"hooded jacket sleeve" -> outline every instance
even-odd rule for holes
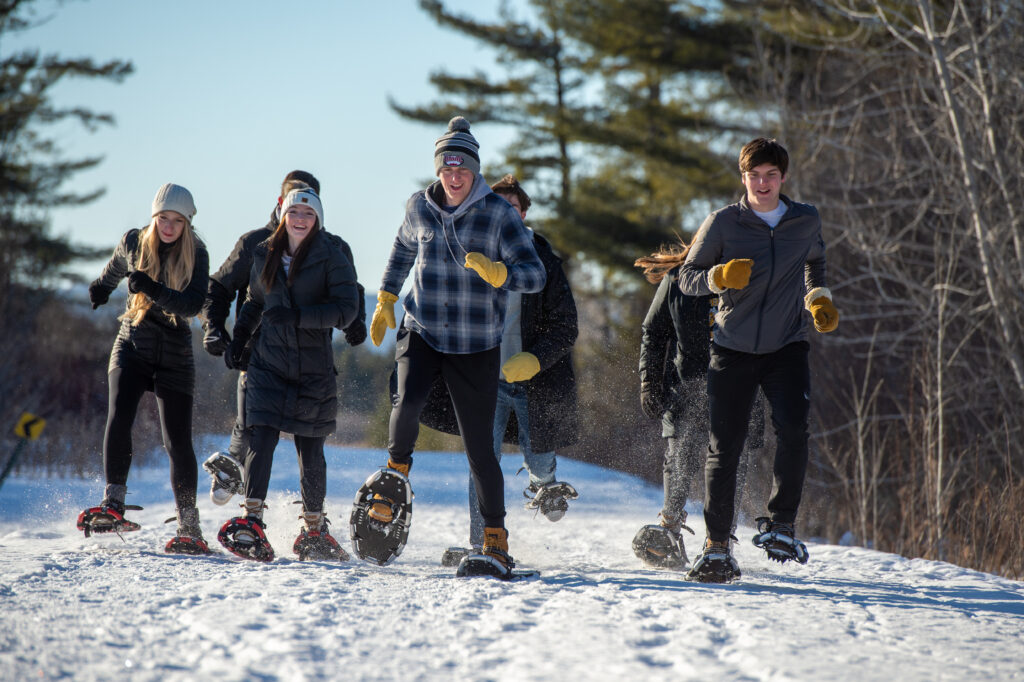
[[[184,317],[192,317],[197,315],[201,310],[206,299],[209,275],[209,256],[205,245],[196,238],[194,265],[191,280],[181,292],[165,285],[159,295],[153,301],[166,312]]]
[[[538,247],[538,252],[542,249],[546,249],[545,257],[541,259],[546,263],[546,282],[542,291],[538,294],[540,306],[539,323],[535,343],[524,349],[537,357],[542,371],[550,368],[569,352],[577,340],[578,332],[578,316],[574,298],[567,278],[559,260],[547,245]]]
[[[544,287],[546,279],[545,268],[535,249],[532,236],[511,205],[507,205],[507,215],[509,219],[503,221],[501,228],[501,237],[500,254],[507,271],[507,278],[501,287],[508,290],[524,293],[538,292]]]
[[[137,241],[137,230],[130,230],[124,234],[118,244],[114,249],[110,258],[98,278],[94,282],[102,287],[103,292],[108,295],[114,290],[129,272],[128,254],[134,250],[134,245]]]
[[[359,310],[359,295],[354,268],[340,248],[334,247],[331,251],[331,256],[327,269],[327,301],[315,304],[299,306],[299,328],[328,329],[333,327],[344,328],[353,322]]]
[[[218,270],[210,276],[206,299],[202,312],[208,324],[218,326],[224,325],[230,312],[231,304],[238,292],[244,292],[248,284],[253,255],[246,235],[242,235],[237,241],[231,253]]]
[[[640,383],[650,382],[660,389],[664,373],[664,366],[668,347],[675,339],[669,307],[668,291],[672,281],[671,277],[665,276],[660,283],[641,328],[641,341],[639,363]]]
[[[682,293],[692,296],[703,296],[713,293],[707,281],[708,270],[719,263],[723,252],[721,233],[716,224],[716,214],[710,214],[699,229],[692,243],[679,276],[679,285]]]

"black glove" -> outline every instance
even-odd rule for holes
[[[643,412],[648,418],[653,419],[660,418],[664,410],[663,396],[653,383],[649,381],[641,381],[641,405]]]
[[[88,289],[89,297],[93,311],[101,305],[108,303],[110,293],[98,280],[91,283]]]
[[[156,282],[146,273],[135,269],[128,277],[128,288],[131,293],[141,293],[155,300],[164,286]]]
[[[354,347],[360,345],[366,340],[367,334],[367,329],[364,320],[356,320],[343,330],[344,336],[349,345]]]
[[[262,317],[262,322],[269,325],[290,326],[297,326],[299,322],[299,311],[294,308],[290,308],[282,306],[276,306],[263,312]]]
[[[214,356],[220,356],[228,349],[231,339],[228,333],[222,324],[210,324],[206,329],[203,340],[204,349],[210,354]]]
[[[248,366],[248,355],[246,348],[248,338],[236,335],[236,337],[229,342],[227,349],[224,355],[225,364],[229,370],[237,369],[241,371],[246,371]]]

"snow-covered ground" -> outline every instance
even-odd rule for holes
[[[444,547],[464,543],[469,529],[465,498],[467,468],[462,455],[419,453],[411,476],[416,495],[410,541],[403,555],[387,568],[356,561],[341,565],[293,560],[290,548],[298,529],[297,468],[291,441],[282,441],[277,454],[267,519],[278,559],[265,566],[226,555],[199,558],[164,555],[162,548],[174,528],[162,522],[173,513],[166,465],[131,471],[129,502],[146,507],[130,516],[144,524],[141,532],[85,539],[73,526],[79,509],[99,501],[101,482],[13,477],[0,490],[0,679],[237,680],[999,680],[1024,679],[1024,584],[938,562],[912,560],[859,548],[812,544],[807,566],[771,564],[748,540],[754,531],[741,525],[737,557],[745,574],[740,582],[722,586],[690,584],[678,573],[645,569],[631,553],[630,540],[640,525],[655,521],[661,490],[629,476],[570,461],[559,462],[559,477],[576,485],[582,495],[558,524],[521,509],[521,456],[504,455],[512,552],[521,565],[541,569],[540,579],[507,584],[491,578],[459,579],[438,563]],[[328,507],[336,537],[349,549],[347,516],[356,487],[386,458],[381,450],[329,449]],[[214,546],[217,527],[238,508],[213,506],[206,494],[208,478],[200,471],[202,528]],[[699,537],[687,536],[687,548],[695,555],[704,528],[696,507],[689,518]],[[226,439],[214,439],[207,445],[226,446]]]

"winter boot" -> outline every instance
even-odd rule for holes
[[[212,477],[210,496],[213,502],[218,505],[224,505],[236,494],[244,494],[244,485],[242,467],[239,461],[229,453],[215,452],[203,463],[203,467]]]
[[[389,500],[380,495],[375,495],[374,502],[367,513],[368,517],[383,524],[390,524],[394,517],[394,500]],[[412,464],[411,462],[403,464],[397,463],[389,458],[387,468],[399,472],[408,479]]]
[[[329,521],[323,512],[305,512],[299,517],[303,519],[304,525],[293,545],[293,552],[298,555],[300,561],[314,560],[321,561],[348,561],[351,557],[328,532]]]
[[[568,500],[578,499],[578,493],[573,486],[564,482],[554,481],[546,484],[538,485],[533,483],[524,491],[524,495],[529,501],[525,504],[526,509],[539,510],[548,520],[555,522],[563,518],[568,508]]]
[[[790,560],[794,560],[801,564],[807,563],[809,557],[805,544],[796,539],[794,524],[772,520],[767,517],[758,517],[756,521],[758,532],[752,539],[754,545],[765,550],[770,559],[783,563]]]
[[[265,535],[265,525],[261,517],[265,506],[262,500],[254,498],[247,498],[243,506],[246,512],[245,516],[232,518],[223,525],[218,535],[218,540],[232,553],[242,558],[265,562],[273,561],[275,555],[273,549]]]
[[[194,507],[178,508],[176,516],[167,520],[168,523],[177,521],[178,526],[176,535],[165,545],[165,552],[170,553],[196,555],[204,555],[212,553],[203,537],[199,521],[198,508]]]
[[[499,562],[506,570],[510,570],[515,567],[515,562],[509,553],[508,538],[508,531],[504,528],[485,527],[484,534],[484,542],[481,554]]]
[[[703,549],[686,576],[686,580],[707,583],[728,583],[742,576],[740,569],[731,553],[729,540],[719,542],[707,538]]]
[[[81,512],[77,520],[77,528],[84,532],[85,537],[89,537],[93,533],[119,533],[139,530],[141,526],[137,523],[124,519],[125,510],[142,510],[138,505],[125,505],[126,485],[108,484],[105,489],[104,499],[99,506],[91,507]]]
[[[633,539],[632,548],[637,557],[651,567],[672,570],[682,570],[689,563],[681,535],[683,529],[694,535],[694,530],[685,525],[686,514],[684,510],[680,517],[660,513],[660,525],[648,525],[641,528]]]

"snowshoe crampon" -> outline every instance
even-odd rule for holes
[[[636,556],[649,566],[656,568],[672,570],[682,570],[689,562],[681,538],[664,526],[652,524],[643,526],[633,538],[632,547]]]
[[[92,507],[81,512],[77,520],[77,528],[84,532],[86,538],[95,533],[119,533],[139,530],[141,526],[137,523],[124,519],[124,512],[128,510],[141,510],[142,507],[134,505],[126,505],[122,506],[101,504],[100,506]]]
[[[529,499],[524,508],[528,510],[537,510],[550,521],[554,522],[563,518],[568,509],[568,500],[574,500],[578,498],[578,493],[573,486],[565,482],[556,481],[535,488],[531,485],[523,494]]]
[[[264,562],[271,562],[275,556],[274,551],[266,537],[262,520],[251,516],[233,518],[226,522],[219,531],[218,538],[222,545],[232,553],[241,558]]]
[[[479,554],[482,549],[478,547],[474,548],[460,547],[449,547],[444,552],[441,559],[441,565],[447,567],[457,567],[465,556],[473,554]]]
[[[404,548],[410,531],[413,493],[408,478],[396,470],[385,468],[372,474],[356,493],[350,518],[350,535],[353,548],[359,558],[382,566],[388,564],[400,555]],[[369,513],[372,506],[383,502],[391,506],[391,522],[383,523],[372,518]]]
[[[215,552],[209,548],[208,544],[202,539],[189,536],[175,536],[165,545],[165,552],[169,554],[176,554],[193,555],[197,556],[214,554]]]
[[[741,572],[738,564],[732,556],[727,543],[706,544],[704,548],[685,577],[687,581],[707,583],[728,583],[741,577]]]
[[[513,581],[534,578],[540,575],[539,571],[527,569],[519,569],[512,566],[507,566],[496,558],[485,554],[469,554],[460,561],[456,573],[457,577],[494,577],[507,581]]]
[[[783,563],[790,560],[794,560],[801,564],[806,564],[809,558],[808,552],[805,545],[794,537],[795,533],[792,525],[787,524],[773,523],[768,517],[761,517],[756,519],[758,534],[753,537],[752,541],[755,546],[764,550],[769,559]]]
[[[293,552],[298,555],[300,561],[337,561],[342,562],[350,560],[350,556],[328,532],[325,527],[318,531],[302,530],[293,545]]]
[[[203,464],[203,468],[212,476],[211,491],[211,498],[214,503],[220,505],[226,504],[234,494],[244,494],[244,486],[241,463],[228,453],[214,452]]]

